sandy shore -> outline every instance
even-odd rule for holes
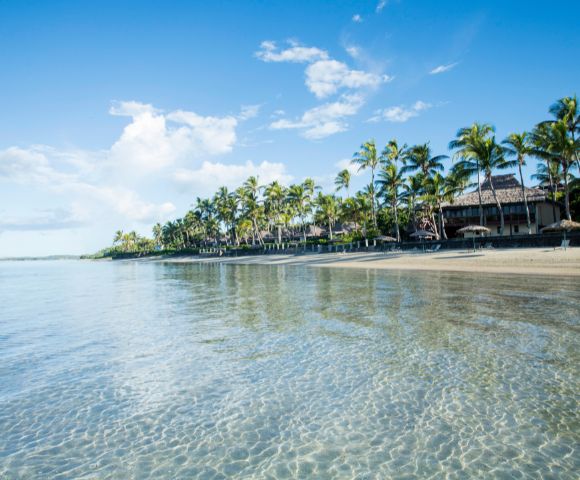
[[[167,258],[143,259],[138,261],[182,263],[212,263],[274,265],[290,265],[333,268],[353,268],[399,270],[444,271],[491,273],[502,274],[535,275],[580,276],[580,248],[571,248],[565,251],[559,249],[536,248],[532,249],[503,249],[471,252],[458,250],[433,253],[374,253],[320,254],[286,255],[263,255],[229,258],[201,258],[197,256],[191,256]]]

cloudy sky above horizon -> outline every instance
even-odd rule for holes
[[[332,8],[324,1],[217,2],[153,1],[49,2],[0,0],[0,228],[0,256],[91,253],[110,243],[115,229],[135,230],[148,235],[153,224],[182,216],[198,197],[209,196],[222,184],[234,189],[250,175],[258,175],[261,183],[300,181],[310,175],[326,188],[362,142],[373,137],[381,146],[393,137],[408,144],[430,142],[435,154],[448,154],[447,145],[458,128],[477,120],[494,123],[500,140],[512,131],[522,131],[547,117],[547,108],[556,98],[577,93],[580,68],[576,59],[580,36],[576,24],[580,6],[573,1],[476,1],[468,2],[404,0],[337,2]],[[369,179],[362,174],[353,182],[358,189]],[[531,159],[525,173],[533,174],[536,162]]]

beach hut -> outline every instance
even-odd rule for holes
[[[467,226],[462,228],[458,230],[457,229],[457,233],[463,234],[468,233],[473,233],[473,247],[474,251],[476,250],[475,239],[476,235],[478,234],[482,235],[484,234],[488,234],[492,231],[488,228],[483,226],[477,225],[469,225]]]
[[[566,239],[566,232],[574,230],[580,230],[580,223],[569,220],[561,220],[551,224],[541,229],[541,233],[548,232],[557,232],[562,231],[563,235],[562,248],[566,249],[569,243]]]

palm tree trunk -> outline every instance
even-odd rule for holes
[[[447,237],[445,229],[444,220],[444,216],[441,204],[439,204],[438,207],[439,211],[440,227],[441,234],[443,238],[443,239],[447,240]]]
[[[567,163],[562,163],[562,167],[564,179],[565,197],[565,207],[566,219],[571,220],[570,206],[569,197],[568,173],[568,171],[569,165]]]
[[[500,215],[500,236],[503,236],[504,226],[504,216],[502,207],[500,202],[498,198],[491,178],[491,174],[489,174],[488,177],[493,196]]]
[[[396,201],[392,204],[395,222],[396,236],[397,242],[400,242],[400,232],[398,219],[398,215]]]
[[[527,198],[522,171],[522,162],[518,162],[518,164],[522,193],[524,201],[526,213],[526,217],[528,232],[528,234],[531,234],[531,225],[530,216]]]
[[[372,208],[371,210],[372,214],[372,218],[373,228],[375,228],[375,230],[377,226],[375,208],[375,201],[374,172],[374,168],[372,168],[371,171],[371,194]]]
[[[481,189],[480,174],[479,161],[477,161],[477,172],[478,192],[479,208],[480,222],[480,226],[484,226],[484,222],[483,209],[482,202]]]
[[[278,244],[280,244],[282,243],[281,238],[281,226],[278,222],[277,229],[277,234]]]
[[[328,221],[329,233],[329,239],[332,240],[333,240],[332,223],[329,217]]]

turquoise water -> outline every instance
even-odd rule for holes
[[[372,478],[577,478],[580,465],[579,359],[580,355],[580,290],[577,280],[439,273],[385,272],[288,267],[67,262],[0,263],[0,478],[7,479]]]

